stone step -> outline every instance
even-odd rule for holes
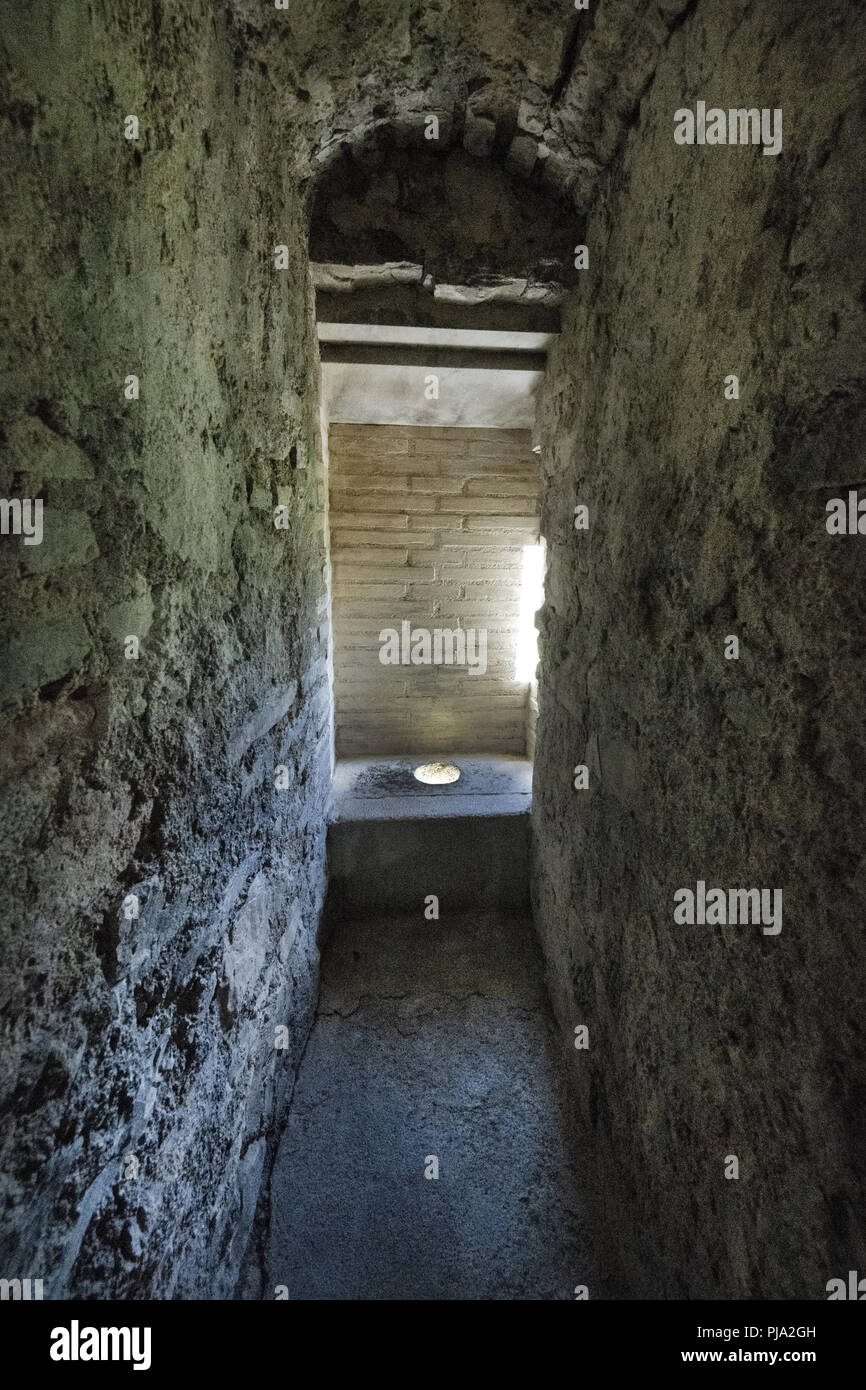
[[[328,916],[332,920],[376,914],[422,911],[428,894],[439,897],[440,911],[503,907],[517,912],[529,909],[528,869],[529,813],[505,815],[467,815],[389,819],[344,820],[329,826],[327,845],[328,875]]]

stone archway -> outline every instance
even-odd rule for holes
[[[537,704],[534,615],[541,603],[542,555],[538,518],[538,459],[532,448],[535,404],[564,291],[576,282],[573,208],[524,166],[515,167],[509,123],[486,122],[490,139],[479,145],[478,121],[441,123],[429,112],[422,126],[378,128],[358,146],[346,146],[316,181],[310,208],[310,255],[316,298],[324,410],[330,430],[330,512],[336,756],[439,753],[523,757],[534,745]],[[435,656],[437,638],[451,654],[453,631],[461,643],[484,642],[484,660],[456,662],[466,680]],[[394,661],[375,645],[383,632],[405,635]],[[408,670],[410,633],[418,636]]]

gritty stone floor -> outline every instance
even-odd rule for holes
[[[274,1298],[277,1286],[285,1285],[290,1299],[573,1299],[575,1285],[596,1283],[584,1232],[579,1190],[580,1154],[570,1139],[564,1094],[564,1061],[543,984],[542,968],[530,921],[492,913],[431,922],[416,919],[364,920],[338,926],[323,956],[320,1001],[271,1178],[269,1212],[250,1253],[242,1286],[246,1296]],[[438,1158],[439,1179],[424,1178],[432,1156]]]

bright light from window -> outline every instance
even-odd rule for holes
[[[538,634],[534,624],[534,615],[543,602],[544,542],[537,545],[524,547],[516,663],[514,680],[527,685],[533,678],[538,660]]]

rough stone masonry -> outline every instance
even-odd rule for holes
[[[591,1044],[572,1055],[576,1114],[587,1133],[593,1217],[607,1266],[641,1297],[823,1297],[827,1278],[863,1264],[863,1038],[856,997],[863,980],[863,554],[859,537],[827,534],[824,506],[864,480],[864,14],[852,5],[801,0],[597,0],[583,16],[558,0],[413,6],[394,0],[299,0],[284,11],[257,0],[18,5],[2,0],[2,497],[43,501],[41,545],[0,536],[3,595],[0,1056],[3,1269],[45,1279],[46,1297],[230,1297],[314,1009],[330,763],[327,524],[307,229],[318,180],[346,154],[362,163],[422,145],[428,114],[438,117],[441,149],[496,163],[533,198],[559,200],[590,255],[568,296],[543,398],[544,535],[548,544],[534,812],[534,913],[563,1037],[587,1025]],[[672,895],[695,881],[784,888],[784,932],[675,925]],[[784,109],[784,149],[677,144],[673,113],[697,104]]]

